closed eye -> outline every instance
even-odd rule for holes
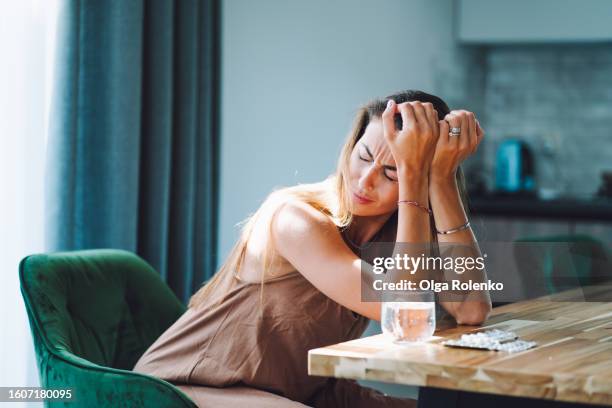
[[[387,169],[384,169],[383,172],[385,176],[388,180],[394,182],[396,182],[399,181],[391,177],[387,174]],[[365,158],[360,155],[359,154],[359,159],[365,162],[370,162],[373,160]]]
[[[387,175],[386,170],[385,172],[385,177],[391,181],[396,182],[398,182],[398,180]]]

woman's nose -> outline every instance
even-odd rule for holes
[[[375,169],[374,165],[368,165],[364,170],[361,175],[359,182],[359,188],[365,191],[369,191],[374,188],[375,176],[376,176]]]

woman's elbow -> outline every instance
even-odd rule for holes
[[[487,319],[491,311],[491,303],[473,302],[469,302],[472,303],[469,307],[465,307],[460,309],[455,317],[457,324],[464,325],[482,325]]]

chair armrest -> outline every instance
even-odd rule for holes
[[[122,370],[99,366],[65,351],[53,351],[45,350],[43,355],[46,359],[41,366],[47,368],[41,375],[41,386],[45,388],[72,388],[74,401],[47,401],[47,407],[137,407],[174,407],[197,408],[194,402],[179,389],[168,382],[151,376],[126,370]]]

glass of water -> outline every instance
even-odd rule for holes
[[[435,330],[436,323],[435,312],[435,297],[433,291],[415,291],[394,299],[396,301],[382,302],[381,319],[381,327],[384,334],[393,338],[396,343],[404,344],[408,344],[425,341],[431,338]]]

